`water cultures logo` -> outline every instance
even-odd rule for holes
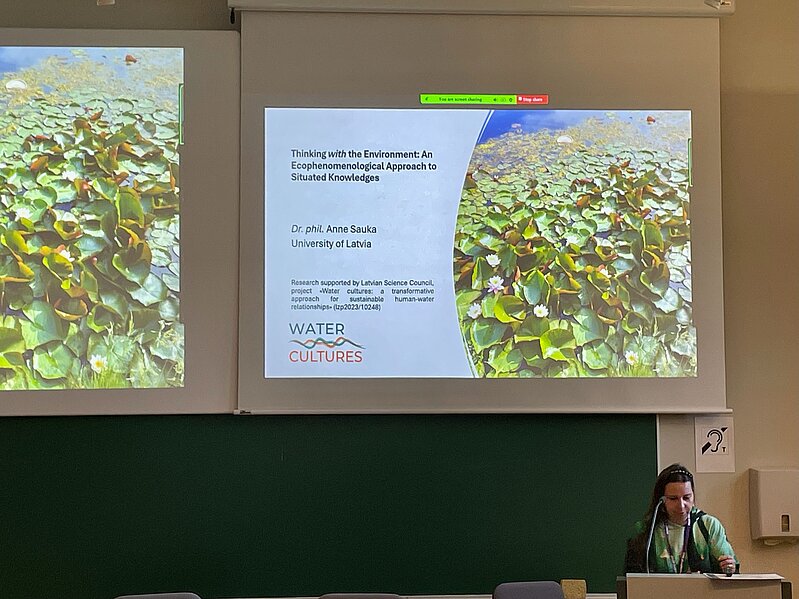
[[[338,322],[309,322],[303,323],[289,322],[290,334],[306,337],[290,339],[290,343],[299,345],[302,349],[289,349],[288,358],[291,363],[311,363],[315,364],[336,363],[362,363],[364,346],[344,336],[344,323]]]

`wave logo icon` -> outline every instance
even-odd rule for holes
[[[289,362],[315,367],[337,364],[361,364],[364,360],[364,346],[345,336],[345,324],[340,322],[317,322],[299,323],[291,322],[289,326],[289,346],[293,348],[288,351],[288,358]]]
[[[339,336],[333,340],[327,340],[321,337],[318,337],[314,339],[307,339],[304,341],[297,339],[291,339],[290,342],[295,343],[309,350],[317,347],[321,345],[329,349],[335,349],[347,344],[363,350],[364,346],[357,343],[343,336]]]

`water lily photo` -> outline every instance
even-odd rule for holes
[[[102,48],[0,47],[0,389],[62,389],[174,387],[183,385],[183,328],[180,311],[180,164],[183,51],[179,48]]]
[[[478,140],[463,185],[454,241],[453,278],[464,345],[475,377],[694,377],[697,371],[696,333],[692,313],[690,209],[690,112],[675,111],[498,110],[491,113]]]

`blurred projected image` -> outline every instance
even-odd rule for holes
[[[182,387],[184,364],[184,334],[180,316],[179,178],[180,100],[183,78],[183,50],[179,48],[125,48],[0,47],[0,389],[53,389]]]
[[[493,111],[478,141],[464,183],[455,236],[454,267],[455,290],[462,333],[475,377],[689,377],[697,374],[696,333],[692,317],[689,180],[690,111]]]

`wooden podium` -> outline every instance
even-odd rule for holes
[[[737,574],[730,577],[713,578],[700,574],[629,574],[617,578],[617,599],[674,599],[678,598],[693,599],[791,599],[791,584],[774,575],[770,578],[760,575]]]

